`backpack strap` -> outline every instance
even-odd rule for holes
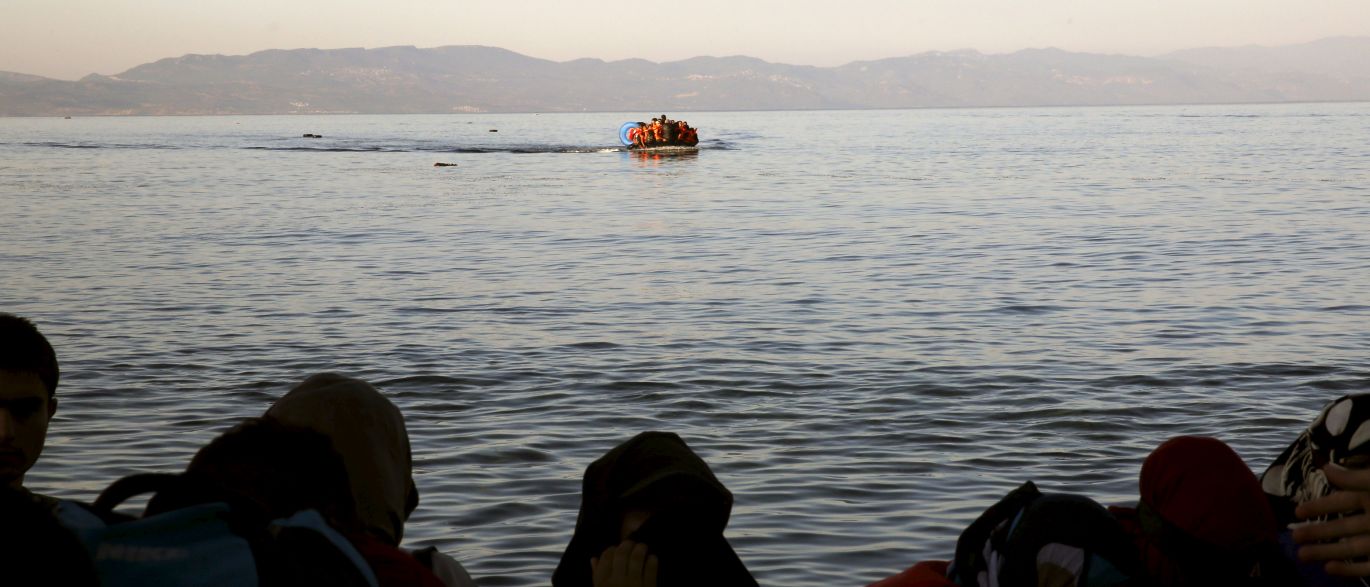
[[[315,533],[324,539],[353,565],[357,572],[368,587],[377,587],[379,583],[370,565],[359,551],[340,533],[329,525],[317,511],[310,509],[297,512],[289,517],[271,522],[270,531],[279,539],[284,539],[283,533],[290,530],[305,530]]]
[[[130,475],[117,480],[105,489],[97,498],[91,508],[97,515],[103,516],[112,513],[118,506],[131,497],[147,493],[157,493],[174,486],[181,486],[181,475],[164,473],[144,473]]]
[[[234,513],[231,518],[236,532],[245,528],[262,527],[271,519],[258,503],[191,474],[141,473],[120,478],[107,487],[88,509],[111,524],[209,503],[220,502],[227,504]],[[152,493],[142,516],[132,517],[113,511],[131,497]]]

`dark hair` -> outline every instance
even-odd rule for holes
[[[0,370],[16,373],[35,373],[44,385],[50,398],[54,397],[59,377],[59,370],[55,352],[47,340],[28,319],[6,313],[0,313]]]
[[[284,424],[273,418],[248,418],[216,438],[196,453],[186,470],[186,476],[209,484],[229,493],[256,503],[272,518],[286,517],[300,510],[316,509],[340,530],[351,531],[358,527],[354,502],[344,462],[334,449],[328,437],[310,429]]]

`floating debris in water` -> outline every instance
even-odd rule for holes
[[[302,134],[302,138],[323,138],[322,135],[309,133]]]
[[[491,129],[487,132],[499,132],[498,129]]]
[[[455,163],[435,162],[433,167],[454,167],[459,165]]]

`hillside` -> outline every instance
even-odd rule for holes
[[[245,56],[190,55],[151,62],[112,76],[91,75],[75,82],[0,72],[0,116],[351,113],[392,113],[747,110],[897,108],[948,106],[1021,106],[1370,100],[1370,61],[1358,57],[1370,54],[1370,38],[1336,38],[1297,46],[1193,49],[1156,57],[1074,53],[1051,48],[992,55],[971,51],[937,52],[823,68],[772,63],[748,57],[700,57],[674,62],[578,60],[557,63],[490,47],[265,50]]]

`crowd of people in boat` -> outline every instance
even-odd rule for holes
[[[650,123],[643,123],[639,122],[637,127],[628,129],[628,138],[633,143],[632,148],[643,149],[665,146],[696,146],[699,142],[697,130],[684,121],[671,120],[663,113],[659,118],[653,118]]]
[[[58,402],[59,370],[55,351],[31,321],[0,313],[0,585],[371,585],[469,586],[476,584],[458,561],[435,549],[401,549],[406,520],[419,504],[404,416],[385,395],[364,381],[335,374],[312,375],[277,399],[262,415],[237,423],[198,451],[180,474],[134,474],[112,483],[91,503],[51,498],[24,487],[25,475],[40,457]],[[1222,440],[1185,435],[1161,443],[1140,466],[1138,500],[1127,507],[1105,507],[1085,496],[1044,491],[1029,482],[1008,493],[964,530],[948,560],[921,562],[870,587],[1035,586],[1238,586],[1361,585],[1370,570],[1370,435],[1370,394],[1335,399],[1259,477]],[[673,432],[643,432],[616,446],[587,466],[577,521],[551,580],[552,587],[753,586],[757,583],[724,535],[734,498],[701,457]],[[133,497],[151,494],[139,516],[121,512],[118,506]]]

